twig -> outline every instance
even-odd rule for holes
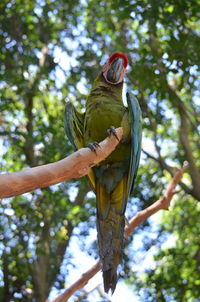
[[[164,169],[169,172],[172,177],[173,177],[175,173],[174,172],[174,167],[168,165],[164,159],[160,156],[161,157],[156,157],[151,154],[145,150],[143,149],[142,148],[143,153],[148,157],[159,163],[160,167],[163,169]],[[193,195],[193,191],[192,188],[191,188],[187,185],[181,181],[180,180],[179,184],[184,191],[188,194]]]
[[[186,165],[182,168],[177,170],[172,180],[167,187],[166,191],[162,197],[147,208],[137,213],[129,222],[128,226],[125,227],[125,235],[128,236],[133,232],[136,227],[142,223],[151,216],[160,210],[168,210],[171,201],[174,194],[178,193],[175,189],[181,178],[188,165]]]
[[[139,212],[130,220],[128,224],[125,228],[125,236],[129,236],[134,230],[137,226],[138,226],[148,218],[160,210],[168,210],[172,198],[177,192],[175,189],[188,165],[185,165],[182,169],[178,169],[169,185],[168,185],[166,190],[163,196],[158,200],[146,209]],[[62,293],[60,294],[52,300],[49,302],[66,302],[73,294],[75,292],[87,284],[90,279],[101,269],[101,263],[99,260],[92,268],[85,273],[72,285]]]
[[[101,146],[95,151],[97,152],[93,152],[88,148],[82,148],[66,158],[56,162],[45,165],[39,166],[33,168],[29,168],[19,172],[0,174],[0,198],[5,198],[10,197],[29,192],[38,188],[42,188],[68,180],[72,178],[78,178],[88,174],[91,171],[91,167],[95,165],[99,162],[106,158],[116,147],[119,142],[112,134],[99,144]],[[123,133],[122,128],[116,128],[117,136],[121,139]]]
[[[101,268],[101,262],[99,261],[85,273],[72,285],[66,290],[61,294],[60,294],[52,300],[49,302],[64,302],[68,300],[73,294],[76,291],[84,287],[88,282]]]

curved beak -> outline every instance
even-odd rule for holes
[[[115,59],[111,64],[109,69],[107,73],[107,80],[112,83],[117,83],[119,80],[121,76],[122,72],[124,68],[124,60],[120,57],[119,57]]]

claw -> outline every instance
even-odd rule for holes
[[[107,132],[109,136],[113,135],[118,141],[120,141],[117,135],[117,133],[114,126],[111,126],[107,131]]]
[[[98,142],[93,142],[88,144],[88,148],[93,152],[96,153],[97,148],[101,148]]]

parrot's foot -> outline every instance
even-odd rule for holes
[[[98,142],[93,142],[91,143],[90,143],[87,145],[90,150],[95,153],[96,153],[97,148],[101,148]]]
[[[117,135],[117,133],[114,126],[111,126],[107,131],[107,132],[109,136],[113,135],[118,141],[120,141]]]

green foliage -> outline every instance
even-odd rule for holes
[[[60,1],[47,0],[41,1],[3,0],[0,4],[0,59],[1,63],[0,76],[1,97],[0,102],[0,134],[3,145],[1,165],[1,170],[11,172],[61,159],[73,151],[65,138],[63,123],[64,101],[67,96],[81,111],[88,91],[97,74],[100,64],[104,63],[108,55],[115,51],[125,52],[129,58],[129,69],[127,75],[127,86],[137,97],[142,108],[144,133],[143,146],[144,151],[135,192],[135,196],[128,205],[128,216],[151,204],[159,198],[174,172],[175,166],[182,166],[184,161],[188,161],[190,165],[180,185],[180,190],[170,211],[161,218],[159,226],[159,235],[153,240],[144,240],[143,252],[151,246],[156,246],[155,268],[133,273],[131,268],[135,260],[130,246],[126,248],[125,276],[130,284],[134,283],[141,301],[199,301],[199,228],[200,172],[199,115],[200,111],[199,96],[199,63],[200,59],[199,36],[199,0],[170,1],[144,0],[122,1],[66,0]],[[85,182],[74,181],[1,201],[0,218],[0,229],[2,244],[0,248],[1,259],[0,266],[1,270],[0,295],[3,301],[45,301],[53,285],[59,288],[63,287],[64,276],[59,270],[66,251],[67,260],[70,264],[70,251],[68,247],[74,228],[78,229],[80,238],[85,239],[90,227],[94,227],[94,201],[85,196],[89,190]],[[152,231],[154,227],[147,221],[136,233]],[[166,247],[162,244],[170,236],[174,237],[174,244]],[[70,192],[74,188],[78,188],[78,195],[73,199]],[[95,247],[88,252],[95,255]]]

